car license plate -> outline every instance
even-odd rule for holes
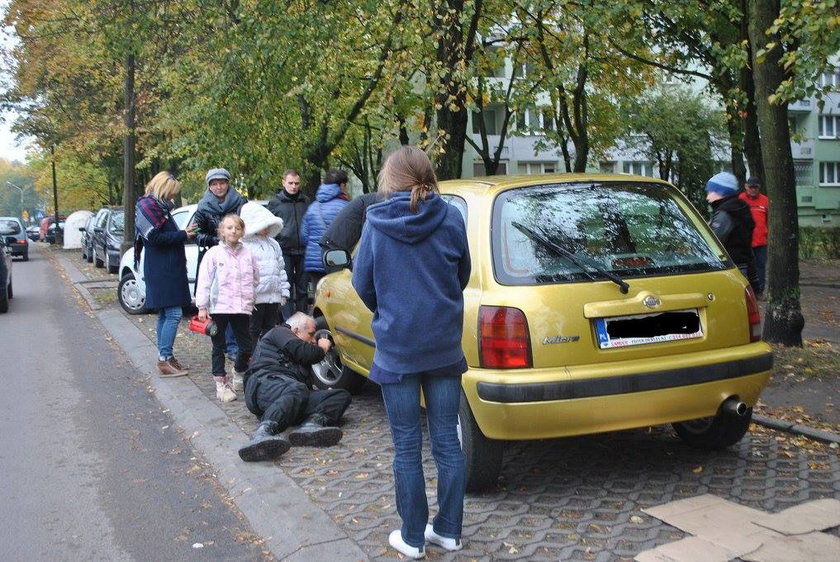
[[[616,348],[680,340],[699,338],[703,336],[702,327],[697,309],[690,309],[651,314],[603,318],[595,319],[595,328],[600,349]]]

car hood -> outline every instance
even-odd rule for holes
[[[426,239],[444,220],[448,212],[448,206],[438,194],[430,193],[425,200],[418,205],[418,212],[412,212],[410,208],[411,196],[409,192],[396,192],[388,200],[370,206],[367,211],[366,220],[368,224],[392,238],[410,244],[416,244]]]

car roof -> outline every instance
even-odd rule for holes
[[[632,182],[657,183],[666,186],[671,184],[657,178],[627,174],[579,173],[558,173],[556,174],[507,175],[488,176],[472,178],[442,181],[439,185],[441,193],[454,193],[465,190],[481,194],[497,193],[508,189],[538,185],[587,182]]]

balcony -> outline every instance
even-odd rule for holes
[[[803,159],[814,160],[814,140],[805,140],[801,142],[791,142],[792,157],[795,159]]]
[[[788,112],[808,112],[813,111],[816,107],[815,100],[810,98],[808,99],[800,100],[793,102],[789,103],[788,108]]]

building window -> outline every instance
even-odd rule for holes
[[[523,109],[520,109],[516,115],[516,129],[523,134],[539,135],[545,130],[553,130],[553,122],[552,122],[549,109],[539,109],[533,106],[527,106]]]
[[[474,134],[479,134],[479,119],[483,117],[486,134],[491,135],[496,135],[498,134],[496,126],[496,111],[492,109],[486,109],[481,112],[473,112],[472,117],[472,130]]]
[[[840,116],[826,115],[820,115],[818,119],[818,125],[819,137],[823,139],[830,138],[837,138],[840,131]]]
[[[517,170],[519,174],[532,174],[555,173],[557,168],[555,162],[519,162]]]
[[[812,161],[806,160],[794,160],[795,182],[797,186],[808,186],[813,185],[813,179],[812,175],[813,171],[813,166]]]
[[[485,49],[486,56],[481,60],[480,67],[482,76],[486,77],[505,78],[505,52],[503,48],[498,46],[487,46]]]
[[[834,71],[822,72],[819,83],[821,87],[828,87],[832,90],[836,91],[840,90],[840,69],[835,69]]]
[[[831,186],[840,185],[840,162],[821,162],[819,165],[819,185],[829,185]]]
[[[616,163],[611,161],[609,162],[600,162],[599,169],[600,173],[612,174],[615,173],[615,169]]]
[[[478,177],[487,175],[486,169],[483,161],[473,162],[473,177]],[[507,175],[507,162],[499,162],[497,168],[496,175]]]
[[[627,161],[623,163],[623,173],[632,174],[651,177],[655,177],[654,166],[652,162],[636,161]]]

